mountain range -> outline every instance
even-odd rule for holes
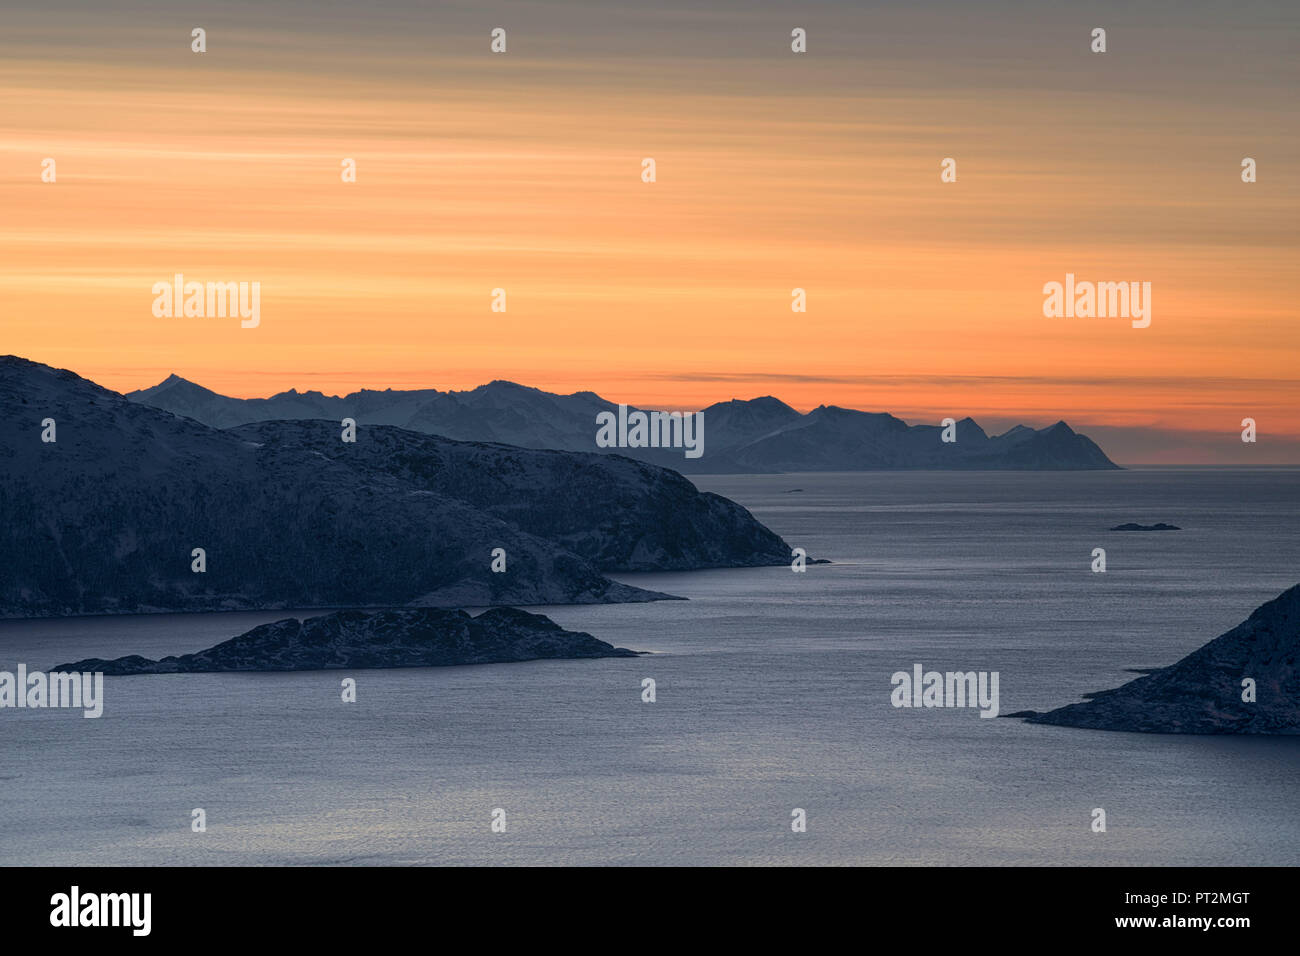
[[[791,547],[731,500],[699,490],[677,472],[617,456],[463,442],[389,426],[362,427],[355,443],[344,442],[338,422],[272,421],[222,429],[137,402],[68,372],[11,356],[0,358],[0,617],[280,608],[526,605],[656,600],[669,596],[611,581],[605,573],[786,564]]]
[[[617,414],[619,405],[589,391],[560,395],[500,380],[467,391],[411,390],[362,390],[342,397],[291,390],[267,398],[239,399],[221,395],[173,374],[158,385],[127,394],[131,401],[160,408],[220,429],[269,420],[354,420],[361,425],[388,425],[463,441],[498,442],[523,447],[589,452],[610,452],[693,474],[874,470],[878,469],[1069,470],[1117,468],[1097,444],[1062,421],[1041,430],[1020,425],[992,437],[968,416],[955,423],[955,442],[943,442],[941,425],[910,425],[895,416],[824,405],[803,414],[772,396],[716,403],[704,409],[704,455],[688,459],[680,449],[596,447],[597,415],[605,411]]]

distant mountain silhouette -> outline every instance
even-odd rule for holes
[[[691,460],[679,449],[622,448],[600,449],[595,444],[597,414],[619,406],[589,391],[562,396],[500,380],[466,391],[410,390],[360,391],[342,397],[292,390],[264,399],[233,399],[173,375],[158,385],[130,393],[126,397],[221,429],[266,420],[319,419],[337,421],[348,416],[363,424],[386,424],[464,441],[499,442],[523,447],[616,453],[689,473],[870,470],[875,469],[1001,469],[1034,470],[1113,469],[1117,467],[1094,442],[1060,422],[1040,431],[1020,425],[998,436],[989,436],[969,417],[957,422],[956,442],[942,443],[940,425],[909,425],[894,416],[823,405],[804,415],[772,396],[718,403],[704,409],[704,456]]]
[[[136,402],[65,371],[13,357],[0,358],[0,617],[157,611],[419,605],[445,607],[655,600],[667,596],[610,581],[603,572],[785,564],[791,548],[735,502],[698,490],[680,474],[624,458],[460,442],[385,426],[360,426],[355,444],[342,442],[338,422],[268,422],[225,431]],[[206,550],[206,572],[191,571],[191,551]],[[490,570],[495,547],[506,550],[506,572]],[[55,420],[57,442],[42,442],[42,420]]]

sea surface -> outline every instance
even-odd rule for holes
[[[544,609],[556,622],[652,657],[373,671],[107,677],[104,717],[85,720],[79,711],[0,710],[0,864],[1300,864],[1300,740],[1131,734],[1030,725],[965,709],[894,709],[889,676],[920,662],[926,669],[998,671],[1001,712],[1052,708],[1133,678],[1127,669],[1168,665],[1246,618],[1258,605],[1300,581],[1300,470],[1153,469],[1087,473],[877,473],[694,477],[699,487],[731,497],[823,565],[619,576],[690,600]],[[0,621],[0,670],[43,668],[85,657],[192,653],[287,612]],[[1176,523],[1180,532],[1118,533],[1106,529],[1123,521]],[[341,702],[340,680],[356,677],[358,702]],[[1106,548],[1107,573],[1090,572],[1095,547]],[[792,809],[806,810],[807,833],[791,832]],[[1092,809],[1105,808],[1107,832],[1091,832]],[[206,810],[207,832],[191,832],[192,809]],[[656,680],[656,703],[641,701],[644,677]],[[505,810],[506,832],[490,829],[495,808]]]

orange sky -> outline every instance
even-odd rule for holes
[[[1296,307],[1298,187],[1294,106],[1287,107],[1266,59],[1254,96],[1236,96],[1187,66],[1187,84],[1141,82],[1143,67],[1117,55],[1105,68],[1072,47],[1053,82],[1009,84],[1005,73],[1014,58],[973,64],[961,83],[960,60],[916,81],[914,61],[899,51],[876,64],[733,49],[726,59],[688,52],[533,56],[340,43],[337,37],[315,38],[330,55],[235,56],[255,33],[212,31],[212,53],[188,52],[188,23],[178,49],[165,56],[127,56],[154,44],[177,46],[175,30],[162,25],[106,44],[106,51],[61,47],[38,19],[28,19],[27,46],[0,49],[0,349],[84,374],[123,392],[155,383],[172,371],[233,396],[261,396],[289,388],[469,387],[500,377],[563,392],[590,388],[613,400],[694,409],[715,400],[772,393],[801,409],[824,403],[891,411],[911,419],[970,414],[981,419],[1234,434],[1249,414],[1269,435],[1300,443]],[[1152,282],[1150,328],[1133,330],[1126,319],[1044,319],[1043,283],[1078,278]],[[154,318],[152,284],[183,272],[188,280],[261,282],[261,326],[242,330],[237,319]],[[1241,157],[1260,161],[1259,183],[1243,184]],[[789,292],[808,290],[807,315],[792,314]],[[507,289],[508,312],[490,312],[490,290]],[[958,182],[939,181],[944,156],[957,159]],[[39,181],[43,157],[57,160],[57,183]],[[639,179],[642,157],[655,157],[659,181]],[[343,184],[340,160],[359,164],[357,184]]]

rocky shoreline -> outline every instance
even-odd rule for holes
[[[1088,695],[1090,699],[1044,713],[1020,712],[1028,723],[1148,733],[1300,735],[1300,599],[1300,584],[1258,608],[1241,624],[1173,664],[1142,676],[1120,687]]]

